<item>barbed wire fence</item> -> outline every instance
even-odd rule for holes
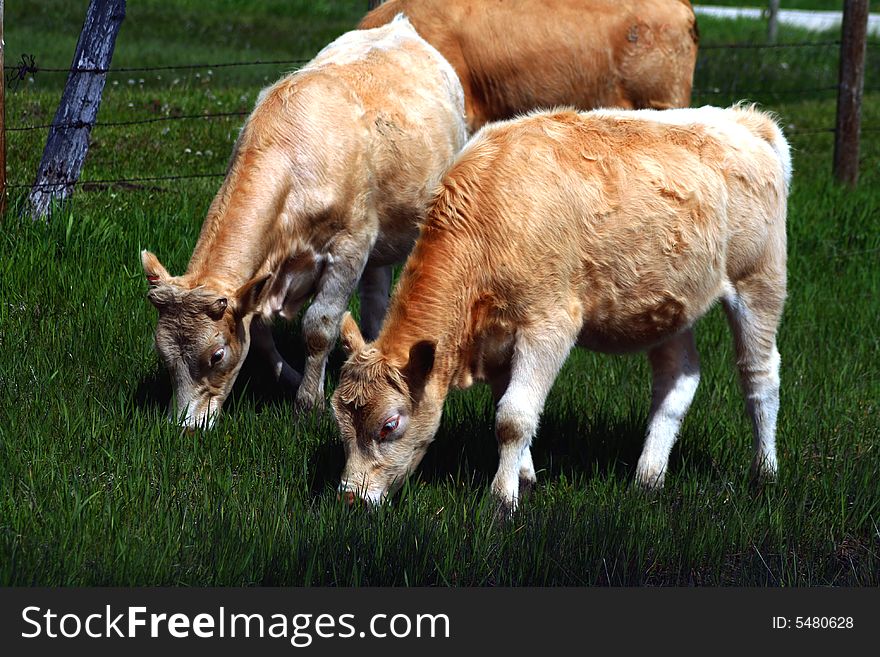
[[[33,54],[24,54],[18,63],[4,66],[5,81],[9,90],[13,91],[21,84],[44,74],[98,73],[113,74],[171,71],[227,69],[266,66],[300,66],[311,60],[305,59],[282,59],[227,62],[194,63],[154,66],[126,66],[102,68],[53,67],[42,66]],[[86,122],[20,124],[5,125],[6,133],[20,133],[44,130],[97,129],[115,127],[133,127],[168,122],[213,120],[247,117],[251,111],[204,112],[200,113],[178,114],[121,120]],[[827,84],[795,89],[761,88],[739,88],[735,75],[732,83],[722,87],[694,87],[692,96],[695,105],[699,99],[732,98],[761,101],[765,98],[791,97],[828,99],[830,92],[838,92],[838,84]],[[225,171],[212,172],[193,172],[159,176],[131,176],[109,179],[90,179],[71,181],[61,186],[93,188],[116,186],[134,189],[145,183],[200,179],[221,178],[227,175]],[[841,47],[841,40],[782,43],[743,43],[701,44],[700,58],[716,53],[770,50],[775,51]],[[836,133],[835,126],[806,126],[784,130],[787,137],[813,136]],[[7,189],[32,189],[42,187],[59,187],[58,182],[41,185],[13,179],[6,184]],[[880,132],[879,125],[862,125],[861,132],[866,133]],[[864,86],[865,93],[880,91],[880,86]],[[880,47],[880,41],[868,41],[866,45],[870,48]]]

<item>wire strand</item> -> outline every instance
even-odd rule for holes
[[[246,116],[251,112],[243,111],[212,113],[157,117],[146,119],[119,121],[96,122],[92,124],[82,121],[66,123],[57,123],[8,127],[7,131],[11,132],[47,129],[76,129],[88,127],[108,127],[129,126],[179,120],[208,119]]]
[[[86,122],[53,123],[16,126],[10,126],[6,128],[7,132],[22,132],[49,129],[77,129],[89,127],[115,127],[140,125],[180,120],[210,119],[249,116],[249,111],[227,112],[192,114],[117,121],[100,121],[90,125]],[[761,95],[807,95],[839,90],[837,85],[807,89],[781,90],[767,88],[750,90],[728,89],[694,89],[693,94],[697,96],[704,95],[735,95],[741,97],[753,97]],[[880,87],[866,87],[864,91],[878,91]]]
[[[110,179],[88,180],[68,182],[29,184],[7,184],[6,187],[14,189],[19,188],[40,189],[90,185],[105,186],[120,184],[133,184],[147,182],[169,181],[191,179],[203,179],[210,178],[225,177],[226,173],[207,173],[163,176],[140,177],[117,179]]]
[[[28,75],[42,72],[53,73],[89,73],[104,74],[138,72],[246,67],[250,66],[304,64],[312,60],[306,59],[265,60],[150,66],[112,67],[105,68],[89,67],[44,67],[37,64],[33,55],[23,54],[19,63],[2,67],[12,73],[7,77],[13,82],[21,81]],[[77,129],[97,127],[110,127],[131,126],[181,120],[212,119],[247,116],[249,112],[237,111],[156,117],[141,119],[89,123],[85,122],[55,123],[6,127],[6,132],[20,132],[49,129]],[[75,181],[65,183],[7,184],[6,189],[47,189],[77,186],[102,186],[196,179],[204,179],[224,177],[226,173],[196,173],[181,175],[155,176]],[[840,46],[840,40],[788,43],[745,43],[703,44],[699,50],[814,48]],[[763,94],[782,95],[806,95],[837,90],[837,85],[810,89],[783,90],[767,89],[750,90],[720,89],[706,89],[694,90],[694,95],[714,95],[733,94],[743,96],[755,96]],[[837,129],[833,128],[805,128],[786,131],[786,135],[810,135],[835,133]],[[880,132],[880,126],[861,127],[861,132]],[[876,48],[880,43],[868,40],[865,45]],[[864,91],[875,91],[880,89],[876,87],[866,87]]]
[[[698,50],[741,49],[784,49],[806,47],[828,47],[842,45],[838,39],[833,41],[804,42],[792,43],[757,43],[753,42],[739,43],[705,44],[698,46]]]
[[[228,62],[172,65],[129,67],[111,67],[107,68],[91,67],[45,67],[35,64],[20,63],[15,65],[5,65],[4,70],[17,71],[25,70],[25,74],[42,72],[61,73],[109,73],[142,72],[175,70],[196,69],[209,68],[207,69],[267,65],[302,64],[311,61],[311,59],[293,59],[291,60],[257,60],[245,62]]]

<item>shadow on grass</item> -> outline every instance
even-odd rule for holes
[[[262,354],[250,351],[223,406],[225,412],[233,413],[238,405],[252,406],[258,412],[268,404],[293,404],[297,390],[282,387],[276,384],[270,375],[269,368]],[[165,369],[157,365],[156,369],[140,382],[135,394],[135,403],[140,408],[166,410],[172,396],[171,378]],[[278,351],[296,371],[303,373],[305,354],[300,338],[299,324],[290,324],[279,322],[272,329]],[[335,384],[344,358],[342,351],[336,348],[331,354],[327,368],[330,383]]]
[[[546,415],[542,420],[538,434],[531,448],[539,485],[556,480],[562,475],[570,479],[613,474],[623,479],[632,478],[644,440],[644,418],[633,417],[624,421],[599,413],[592,418],[567,413],[563,415]],[[456,481],[464,480],[475,487],[489,486],[499,463],[492,419],[493,413],[490,409],[486,418],[470,418],[453,424],[444,418],[435,443],[429,450],[419,470],[422,480],[428,483],[437,483],[451,478]]]
[[[599,413],[594,419],[570,415],[545,418],[532,447],[532,453],[538,478],[538,488],[563,477],[571,481],[581,481],[594,477],[614,477],[621,481],[633,482],[637,462],[643,448],[646,426],[645,418],[633,417],[623,420]],[[498,466],[497,444],[494,436],[493,411],[489,410],[485,418],[473,418],[461,421],[452,421],[444,417],[435,441],[429,448],[414,477],[424,485],[437,485],[450,481],[479,494],[490,485]],[[338,439],[321,444],[312,454],[310,469],[310,488],[314,498],[336,489],[344,466],[344,450]],[[668,468],[672,474],[684,470],[706,481],[719,478],[718,465],[713,459],[707,442],[688,440],[682,457],[678,443],[672,452]],[[746,465],[751,454],[744,452],[743,457]]]
[[[625,419],[597,409],[592,416],[577,411],[548,408],[531,449],[540,485],[565,477],[576,480],[597,476],[613,475],[623,480],[632,480],[644,441],[647,418],[633,411]],[[445,413],[435,440],[417,471],[418,480],[430,485],[450,480],[478,491],[488,486],[495,474],[498,463],[497,445],[494,434],[494,408],[481,409],[477,403],[458,420]],[[272,382],[262,355],[251,352],[248,357],[224,406],[224,412],[235,414],[240,406],[254,408],[257,413],[268,406],[294,406],[295,390],[285,389]],[[309,486],[312,496],[316,498],[336,489],[344,466],[344,449],[338,440],[329,440],[320,444],[311,455]],[[164,369],[158,368],[140,383],[136,393],[136,402],[140,407],[166,409],[171,398],[170,377]],[[277,323],[273,330],[278,349],[293,367],[302,372],[305,357],[297,324]],[[717,476],[717,465],[712,459],[708,446],[694,440],[687,440],[685,459],[687,470],[709,477]],[[328,363],[326,387],[333,390],[346,355],[338,348],[332,352]],[[677,445],[670,458],[670,472],[677,472],[683,466]]]
[[[234,413],[238,405],[253,406],[257,411],[269,404],[283,403],[288,400],[292,405],[295,395],[295,391],[283,389],[273,383],[268,375],[269,371],[261,356],[249,353],[237,377],[232,390],[223,407],[224,412]],[[172,387],[169,373],[164,367],[158,367],[141,381],[137,388],[134,399],[137,406],[142,409],[158,410],[165,412],[172,397]]]
[[[531,450],[538,473],[538,486],[558,479],[561,475],[578,480],[588,477],[613,473],[623,479],[632,478],[644,438],[644,426],[640,417],[621,423],[604,416],[598,417],[587,425],[588,419],[578,416],[566,415],[561,417],[546,417]],[[414,476],[425,485],[438,485],[450,480],[477,493],[484,491],[494,477],[498,462],[497,444],[494,435],[494,409],[487,409],[484,418],[479,412],[459,421],[445,414],[434,442],[429,448]],[[338,440],[324,442],[312,452],[310,464],[310,490],[314,498],[327,494],[338,486],[344,463],[344,449]]]
[[[135,392],[134,400],[137,407],[141,409],[150,410],[159,410],[164,411],[168,406],[171,396],[171,387],[169,375],[163,368],[157,368],[140,382]]]
[[[334,496],[341,480],[345,459],[344,448],[339,440],[324,441],[312,452],[309,469],[309,488],[311,497],[313,501],[325,496]]]
[[[637,463],[645,440],[646,418],[635,415],[622,419],[599,412],[592,417],[570,414],[545,416],[531,449],[538,478],[538,486],[558,480],[561,476],[574,481],[597,477],[613,476],[622,481],[633,481]],[[490,410],[486,418],[451,423],[444,418],[435,443],[429,449],[418,471],[422,481],[433,485],[450,479],[478,489],[489,485],[498,467],[498,452],[492,424],[493,414]],[[677,444],[670,457],[669,472],[676,473],[684,468],[695,476],[710,479],[719,477],[718,466],[713,459],[707,442],[688,440],[683,457]],[[751,455],[744,453],[743,458],[748,459]]]

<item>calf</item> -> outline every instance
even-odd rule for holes
[[[661,487],[676,435],[697,387],[700,372],[692,325],[720,299],[733,331],[741,380],[754,430],[754,475],[773,476],[777,469],[775,442],[780,363],[775,336],[786,293],[786,207],[791,167],[788,145],[773,119],[749,106],[729,108],[535,113],[519,120],[487,125],[468,143],[443,181],[400,280],[379,337],[368,345],[349,316],[342,321],[342,340],[349,355],[332,400],[347,454],[342,489],[351,501],[356,495],[380,503],[416,468],[439,425],[443,403],[450,388],[467,388],[475,378],[490,383],[496,403],[496,433],[501,461],[491,489],[508,509],[515,508],[521,487],[536,481],[530,448],[548,392],[573,345],[609,352],[646,351],[653,371],[653,398],[646,441],[637,466],[636,479],[646,487]]]
[[[312,62],[264,91],[238,137],[226,178],[211,205],[185,275],[172,278],[151,252],[142,252],[143,267],[150,285],[149,298],[159,311],[155,340],[159,355],[172,374],[177,404],[173,412],[188,427],[212,424],[248,352],[251,337],[271,360],[276,379],[298,387],[297,404],[305,408],[322,406],[325,364],[350,296],[360,280],[364,333],[376,335],[387,304],[392,264],[403,260],[411,249],[434,188],[465,140],[463,93],[452,67],[401,18],[379,29],[348,32],[322,50]],[[307,357],[302,377],[285,362],[275,348],[267,323],[275,314],[291,319],[310,296],[312,301],[301,322]]]
[[[363,17],[359,27],[370,28],[387,23],[402,11],[421,35],[441,52],[457,71],[464,89],[469,129],[474,130],[491,120],[507,119],[536,108],[572,105],[584,110],[603,107],[664,109],[689,106],[698,39],[695,17],[689,0],[506,0],[502,2],[481,2],[473,0],[389,0]]]

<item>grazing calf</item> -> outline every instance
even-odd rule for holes
[[[380,29],[348,32],[322,50],[310,64],[263,91],[235,146],[227,176],[211,206],[185,275],[172,278],[154,255],[144,250],[141,260],[150,285],[149,298],[159,311],[155,340],[161,358],[171,372],[178,406],[172,412],[188,427],[212,424],[249,350],[250,337],[270,357],[276,379],[298,387],[297,404],[301,407],[323,407],[324,368],[350,296],[359,281],[365,334],[376,335],[387,305],[392,263],[403,261],[411,249],[434,188],[466,138],[462,89],[451,66],[402,18]],[[267,323],[275,314],[292,319],[309,296],[312,301],[301,322],[307,357],[302,377],[285,362],[275,348]]]
[[[786,203],[791,169],[788,145],[773,119],[749,106],[729,108],[535,113],[518,120],[488,125],[471,139],[445,177],[399,283],[378,339],[367,345],[349,316],[342,321],[342,341],[349,355],[332,401],[347,453],[342,488],[350,502],[358,495],[378,504],[415,469],[436,432],[448,389],[468,387],[475,378],[490,383],[496,402],[496,433],[501,461],[491,489],[508,509],[516,507],[520,487],[535,481],[530,448],[548,392],[573,345],[611,352],[646,350],[653,370],[653,399],[646,441],[635,475],[645,487],[661,487],[676,435],[698,385],[699,367],[692,326],[719,298],[723,304],[734,334],[741,379],[754,430],[754,474],[773,477],[777,469],[775,435],[779,385],[779,360],[775,336],[786,293]]]
[[[533,109],[569,105],[585,110],[603,107],[664,109],[689,106],[698,40],[695,16],[689,0],[506,0],[502,2],[481,2],[473,0],[389,0],[363,17],[359,27],[372,28],[389,22],[400,12],[407,16],[421,36],[438,49],[457,71],[464,89],[469,129],[475,130],[490,120],[508,119]]]

